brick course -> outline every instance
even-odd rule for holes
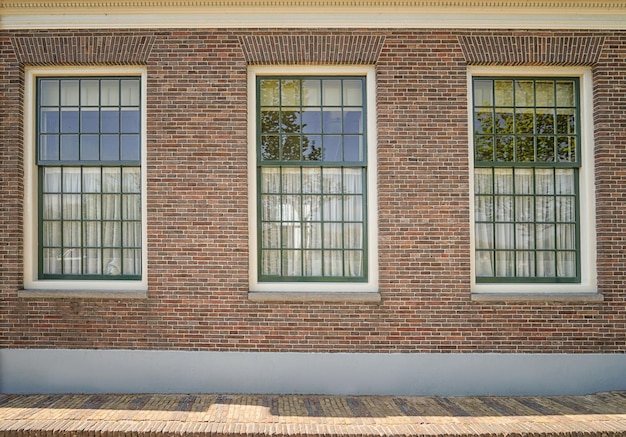
[[[625,241],[626,149],[626,32],[542,32],[534,41],[528,32],[425,30],[205,30],[144,30],[0,32],[0,195],[1,199],[0,290],[0,348],[34,348],[162,349],[240,351],[427,352],[528,352],[609,353],[626,351]],[[270,54],[254,52],[261,47],[282,50],[278,60],[315,64],[376,62],[377,74],[380,304],[312,302],[256,302],[248,301],[247,64],[273,62]],[[588,65],[593,67],[597,230],[598,283],[604,302],[474,302],[470,295],[470,258],[467,66],[471,63],[545,65]],[[147,65],[147,205],[149,290],[146,299],[94,298],[29,298],[16,296],[22,287],[23,97],[25,65],[53,65],[138,64]],[[502,58],[520,40],[546,49],[530,60],[520,55],[512,61]],[[483,59],[477,45],[481,41],[506,42],[502,50]],[[310,41],[323,41],[331,47],[322,53],[311,51]],[[560,55],[552,55],[549,42],[559,41]]]

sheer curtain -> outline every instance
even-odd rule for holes
[[[576,242],[574,169],[532,168],[476,168],[475,173],[475,237],[476,255],[475,264],[477,277],[572,277],[576,275]]]
[[[86,275],[137,275],[141,273],[141,219],[140,176],[137,168],[103,167],[45,167],[43,173],[43,235],[43,274]]]
[[[261,170],[261,270],[264,275],[289,276],[327,276],[334,277],[363,275],[363,180],[361,168],[355,169],[336,167],[266,167]]]

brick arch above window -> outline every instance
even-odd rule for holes
[[[540,65],[585,66],[593,65],[597,62],[603,48],[604,38],[598,37],[522,36],[509,35],[505,36],[488,35],[486,36],[460,36],[459,42],[467,63],[471,65],[527,65],[531,66]]]
[[[283,64],[338,65],[371,65],[376,64],[384,43],[384,36],[378,35],[366,35],[362,36],[354,35],[252,35],[240,37],[240,41],[247,63],[251,65],[279,65]]]
[[[17,37],[10,39],[19,63],[37,66],[57,65],[146,65],[154,42],[154,36],[127,35],[125,36],[80,36],[58,37],[45,36],[37,37]]]

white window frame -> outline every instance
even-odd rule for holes
[[[469,137],[470,198],[471,252],[471,283],[472,293],[481,294],[500,293],[517,294],[588,294],[597,293],[595,196],[594,173],[593,103],[592,73],[590,68],[584,67],[485,67],[477,66],[468,68],[468,116],[470,132]],[[482,76],[501,76],[512,77],[516,76],[533,77],[578,77],[580,81],[580,119],[581,136],[579,181],[580,241],[581,283],[476,283],[475,259],[474,160],[473,127],[473,79]]]
[[[377,173],[376,158],[377,153],[376,122],[376,87],[374,66],[249,66],[248,71],[248,184],[249,206],[249,287],[251,292],[324,293],[378,293],[378,224],[377,190],[376,177]],[[368,277],[366,282],[258,282],[257,211],[257,180],[256,159],[257,155],[256,132],[256,89],[257,77],[265,75],[305,76],[342,76],[357,75],[366,77],[367,147],[367,193]]]
[[[147,291],[147,209],[146,195],[147,189],[146,166],[146,95],[147,71],[145,67],[132,66],[124,67],[48,67],[26,68],[25,73],[24,114],[24,269],[24,290],[81,291],[113,291],[117,293],[127,291]],[[38,278],[38,187],[36,157],[36,144],[37,78],[51,76],[59,77],[90,76],[98,77],[109,76],[129,76],[129,75],[141,77],[141,167],[142,261],[142,269],[141,280],[51,280]]]

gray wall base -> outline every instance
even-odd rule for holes
[[[240,393],[370,395],[578,395],[605,391],[626,390],[626,354],[471,354],[273,353],[227,352],[103,350],[1,349],[0,354],[0,393]]]

